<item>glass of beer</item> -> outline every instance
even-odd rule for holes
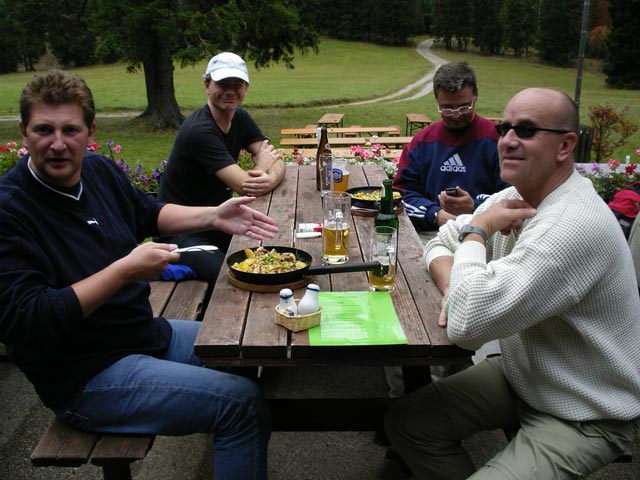
[[[325,193],[323,200],[323,227],[322,231],[323,249],[323,253],[322,258],[325,263],[332,264],[340,264],[348,262],[350,224],[351,218],[350,214],[351,202],[351,198],[349,193],[330,191]]]
[[[376,226],[372,231],[370,241],[367,261],[376,261],[380,263],[380,267],[369,271],[368,274],[369,291],[393,291],[395,287],[395,278],[397,263],[397,228],[386,226]]]
[[[338,158],[334,157],[332,163],[333,189],[334,191],[343,192],[348,189],[349,177],[349,164],[347,158]]]

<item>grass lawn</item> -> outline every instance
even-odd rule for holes
[[[404,131],[405,113],[422,112],[435,119],[439,118],[432,94],[416,100],[387,102],[365,105],[336,107],[332,105],[379,97],[394,92],[424,76],[433,66],[417,53],[414,47],[399,48],[323,39],[320,44],[320,54],[297,55],[293,71],[279,65],[257,71],[249,64],[251,86],[244,103],[264,132],[277,146],[280,128],[314,124],[322,114],[331,111],[345,114],[345,125],[398,125]],[[541,65],[536,60],[507,57],[487,57],[474,54],[435,49],[434,53],[449,60],[465,59],[475,68],[479,79],[478,113],[488,116],[500,116],[504,106],[514,93],[526,87],[540,86],[558,89],[574,96],[577,71]],[[92,89],[99,114],[142,111],[146,105],[143,73],[126,74],[124,63],[73,70],[84,78]],[[132,163],[139,161],[148,167],[154,167],[169,154],[175,131],[151,131],[128,117],[101,117],[97,121],[96,142],[101,143],[112,140],[123,145],[121,155]],[[605,87],[604,76],[588,63],[583,74],[581,94],[581,121],[588,124],[588,108],[593,105],[609,104],[619,111],[627,105],[629,118],[640,126],[640,91],[615,90]],[[174,78],[178,102],[185,115],[206,102],[201,79],[206,61],[194,67],[176,68]],[[32,73],[0,75],[0,115],[17,116],[19,94]],[[635,150],[640,148],[640,133],[636,133],[614,156],[624,162],[625,154],[638,161]],[[0,126],[0,144],[19,139],[16,121],[1,121]]]

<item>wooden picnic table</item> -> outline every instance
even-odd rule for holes
[[[324,126],[328,127],[332,126],[334,127],[338,126],[343,127],[344,125],[343,121],[344,117],[344,114],[330,113],[326,113],[320,117],[317,122],[318,126]]]
[[[405,131],[405,135],[412,135],[416,132],[434,122],[424,114],[418,113],[408,113],[404,116],[406,117]]]
[[[329,136],[363,136],[382,135],[386,134],[390,136],[396,136],[400,134],[398,126],[373,126],[369,127],[365,126],[353,126],[349,127],[331,127],[326,129]],[[315,139],[316,131],[316,127],[305,127],[303,128],[283,128],[280,132],[281,135],[292,135],[298,137],[306,137],[313,136]]]
[[[396,289],[390,295],[408,343],[403,345],[364,345],[318,346],[310,345],[308,331],[294,333],[275,323],[275,307],[279,302],[278,292],[253,292],[234,286],[229,282],[226,262],[222,268],[216,282],[195,343],[195,351],[205,365],[213,367],[230,366],[295,367],[359,365],[393,365],[405,367],[407,374],[417,372],[425,377],[427,365],[443,365],[473,354],[454,345],[449,341],[445,329],[436,325],[442,296],[428,275],[422,258],[423,244],[406,214],[400,212],[399,251]],[[266,245],[294,246],[312,254],[314,265],[321,264],[321,238],[293,239],[297,224],[321,221],[321,198],[315,188],[315,168],[311,166],[296,167],[290,166],[281,185],[270,194],[259,197],[251,206],[274,217],[280,230],[275,239],[267,241]],[[334,409],[332,414],[322,418],[327,430],[370,430],[380,428],[388,398],[350,400],[346,405],[344,399],[278,399],[270,399],[275,430],[287,422],[287,429],[318,429],[318,421],[309,418],[310,405],[315,409],[327,407]],[[316,275],[313,281],[324,291],[366,291],[368,286],[366,272]],[[350,239],[350,262],[362,262],[365,240],[373,225],[373,217],[353,215]],[[350,170],[350,186],[380,185],[385,173],[380,166],[353,165]],[[230,253],[259,246],[257,241],[234,235],[229,248]],[[294,290],[294,298],[302,298],[304,286]],[[358,421],[366,413],[369,420]],[[336,417],[336,410],[343,414]]]
[[[316,158],[317,148],[302,148],[280,148],[279,151],[285,154],[291,155],[295,152],[305,157]],[[392,148],[384,148],[381,153],[385,160],[392,160],[395,158],[399,158],[402,152],[402,149]],[[338,157],[351,158],[355,156],[350,148],[332,148],[331,149],[333,155]],[[369,150],[368,146],[363,149]]]
[[[330,147],[339,146],[366,145],[369,144],[379,144],[391,148],[401,148],[410,143],[413,137],[409,136],[392,136],[380,137],[372,136],[370,137],[331,137],[329,141]],[[309,147],[317,147],[317,138],[284,138],[280,140],[280,147],[296,147],[300,148]]]

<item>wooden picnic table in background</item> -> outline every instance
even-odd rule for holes
[[[281,148],[279,149],[283,154],[292,155],[300,155],[306,158],[316,158],[317,148]],[[385,160],[392,160],[401,156],[402,150],[403,149],[389,148],[383,148],[381,153]],[[351,158],[355,157],[354,152],[349,148],[332,148],[332,153],[334,156],[346,158]],[[364,146],[365,151],[369,149]]]
[[[399,126],[352,126],[350,127],[330,127],[326,129],[329,136],[368,136],[385,134],[391,136],[400,136]],[[283,128],[280,132],[281,136],[290,135],[298,137],[316,137],[316,127],[304,127],[302,128]]]
[[[344,114],[329,113],[325,113],[321,118],[319,118],[317,122],[318,126],[325,126],[327,127],[332,126],[336,127],[337,126],[343,127],[344,125],[343,121],[344,117]]]
[[[404,116],[406,117],[405,131],[405,135],[414,135],[414,133],[425,127],[429,125],[434,122],[430,118],[423,114],[419,113],[408,113]]]
[[[331,137],[329,141],[331,148],[335,146],[343,146],[379,144],[386,147],[393,148],[401,148],[410,143],[413,137],[407,136],[391,136],[381,137],[371,136],[369,137]],[[280,141],[280,147],[296,147],[300,148],[309,147],[317,147],[317,138],[282,138]]]

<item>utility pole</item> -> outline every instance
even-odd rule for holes
[[[580,34],[579,51],[576,80],[575,95],[574,100],[579,113],[580,105],[581,88],[582,80],[582,73],[585,54],[585,48],[587,33],[588,23],[590,4],[590,0],[584,0],[581,32]]]

